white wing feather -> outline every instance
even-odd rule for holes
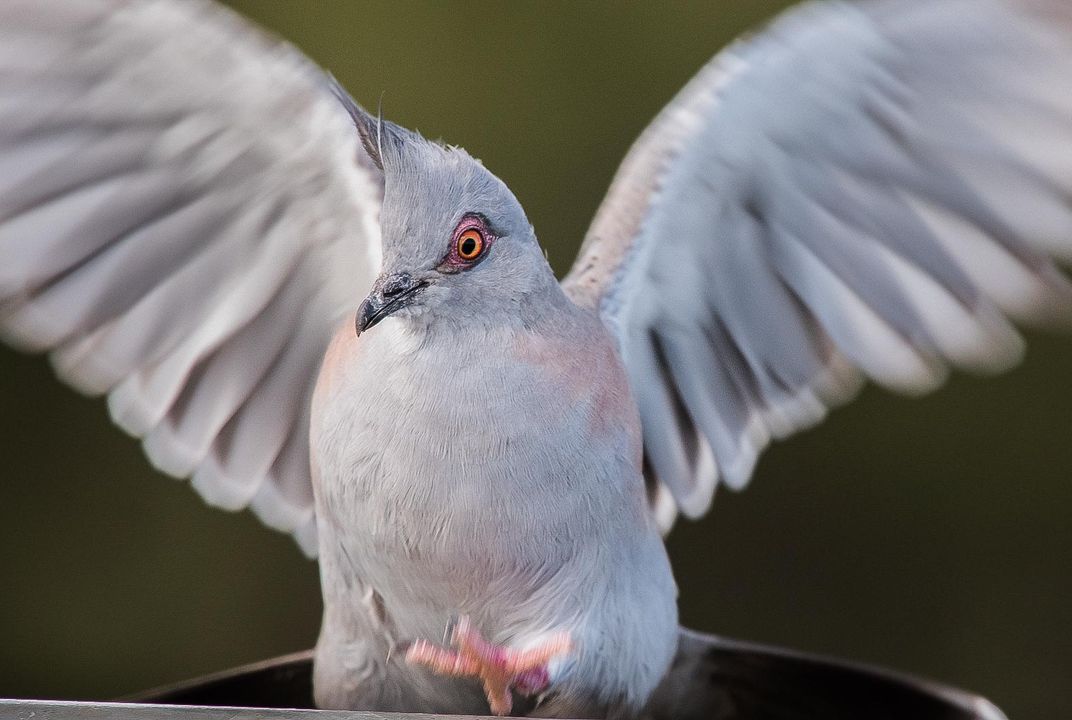
[[[70,0],[60,3],[8,0],[0,5],[0,335],[16,347],[49,353],[60,377],[86,394],[106,393],[114,422],[144,440],[144,449],[157,468],[179,477],[193,476],[193,485],[209,503],[232,510],[250,506],[266,524],[295,534],[308,555],[317,552],[307,448],[311,390],[331,333],[367,292],[380,263],[378,215],[382,180],[362,150],[350,117],[331,91],[328,78],[293,48],[261,35],[234,14],[206,2]]]
[[[735,489],[745,485],[765,444],[820,421],[828,408],[852,398],[864,376],[896,390],[919,394],[940,385],[952,365],[984,373],[1002,371],[1021,357],[1022,340],[1005,316],[1036,323],[1072,318],[1072,287],[1050,258],[1072,259],[1072,10],[1061,0],[873,0],[856,3],[811,3],[791,10],[758,36],[727,49],[703,69],[642,135],[622,165],[565,286],[576,302],[598,309],[619,340],[644,424],[645,454],[665,522],[673,519],[666,495],[689,517],[706,512],[719,479]]]

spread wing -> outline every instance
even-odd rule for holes
[[[192,476],[194,486],[209,503],[232,510],[250,506],[267,525],[294,533],[308,555],[316,552],[308,451],[308,417],[313,384],[331,333],[367,292],[380,262],[378,218],[382,181],[362,147],[352,119],[327,77],[293,48],[266,37],[230,12],[206,2],[91,0],[5,0],[0,5],[0,335],[15,347],[48,352],[60,378],[86,394],[106,393],[113,420],[144,441],[144,449],[156,467],[178,477]]]
[[[660,517],[668,524],[678,508],[689,517],[704,513],[720,480],[734,489],[745,485],[765,444],[821,421],[828,408],[852,398],[864,376],[895,390],[921,394],[941,384],[950,366],[995,373],[1018,361],[1023,342],[1006,318],[1038,322],[1072,317],[1072,287],[1050,258],[1072,256],[1072,8],[1062,0],[867,0],[811,3],[789,11],[760,34],[717,55],[643,133],[624,161],[564,285],[575,301],[598,310],[617,336],[642,417],[646,460]]]

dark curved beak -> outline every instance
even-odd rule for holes
[[[428,281],[415,281],[409,273],[402,272],[380,276],[375,283],[370,294],[360,305],[355,318],[356,331],[358,336],[392,314],[412,303],[415,297],[429,285]]]

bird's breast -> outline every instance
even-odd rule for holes
[[[580,350],[566,340],[522,333],[484,334],[438,342],[406,336],[402,324],[389,320],[358,340],[338,339],[324,362],[312,419],[312,447],[318,511],[324,537],[345,544],[358,572],[373,575],[398,572],[399,564],[409,564],[425,584],[457,585],[461,576],[482,587],[506,577],[519,589],[568,562],[575,550],[609,532],[608,520],[644,513],[640,472],[639,426],[624,377],[611,348],[590,344]]]

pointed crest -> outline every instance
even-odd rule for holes
[[[377,115],[374,117],[357,103],[333,76],[329,76],[331,91],[347,111],[354,123],[365,151],[374,164],[382,171],[384,167],[384,149],[396,149],[403,144],[410,132],[401,127],[382,118],[382,94],[379,103]]]

